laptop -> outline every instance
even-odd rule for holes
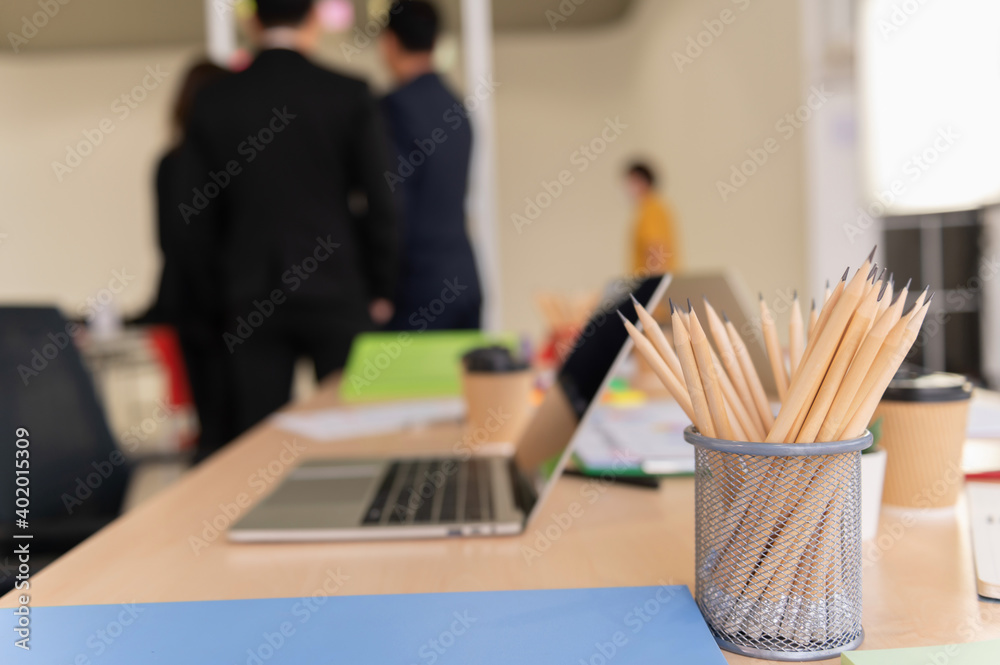
[[[650,310],[656,307],[670,283],[669,274],[633,282],[622,280],[609,292],[584,329],[541,404],[508,455],[477,455],[468,445],[456,443],[454,456],[415,455],[407,458],[358,460],[312,459],[293,470],[274,491],[231,527],[227,537],[234,542],[271,542],[395,539],[517,534],[523,531],[554,485],[569,456],[575,434],[584,427],[591,409],[633,346],[614,310],[619,310],[634,323],[637,317],[628,297],[630,292]]]

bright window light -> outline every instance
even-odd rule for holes
[[[1000,201],[1000,33],[1000,3],[996,0],[861,0],[858,31],[860,96],[866,193],[873,207],[872,215],[925,213],[975,208]]]

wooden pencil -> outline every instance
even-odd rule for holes
[[[635,298],[631,296],[636,311],[646,336],[652,343],[655,348],[679,381],[683,383],[683,372],[676,354],[659,324],[655,319]]]
[[[778,337],[774,318],[761,293],[759,297],[759,303],[762,331],[766,349],[778,393],[779,400],[784,400],[788,389],[788,375],[785,368],[783,354]]]
[[[769,401],[746,346],[733,324],[723,312],[724,325],[737,359],[749,386],[754,405],[767,432],[773,426],[774,420]]]
[[[749,408],[741,400],[732,382],[728,376],[715,350],[710,347],[710,351],[713,364],[721,385],[727,406],[727,413],[731,410],[736,419],[735,423],[732,416],[729,421],[735,426],[737,421],[746,438],[740,439],[745,441],[762,442],[765,434],[764,428],[757,425],[755,417],[756,413],[752,403]]]
[[[735,433],[730,423],[727,413],[725,399],[713,361],[711,349],[706,335],[697,315],[690,306],[689,301],[690,327],[690,339],[716,431],[721,438],[728,440],[735,440]]]
[[[826,373],[802,427],[795,441],[799,443],[813,443],[817,441],[816,437],[823,425],[842,382],[875,317],[878,305],[878,298],[885,293],[881,290],[871,289],[864,298],[851,319]]]
[[[794,375],[804,352],[803,323],[802,313],[797,291],[795,290],[791,307],[789,330],[790,376]]]
[[[749,384],[740,364],[723,322],[712,305],[705,298],[704,303],[710,333],[716,344],[721,361],[736,392],[739,401],[753,421],[753,431],[758,433],[761,441],[767,429],[760,417],[755,405]]]
[[[815,298],[813,298],[811,304],[807,333],[807,340],[812,339],[813,337],[819,314],[817,310]]]
[[[849,413],[849,408],[886,337],[901,316],[908,289],[907,285],[886,311],[878,315],[878,319],[865,338],[840,387],[817,437],[819,441],[834,441],[845,423],[844,418]],[[888,300],[887,294],[881,301]]]
[[[824,304],[826,304],[830,299],[832,295],[829,279],[826,282],[824,293]]]
[[[878,378],[879,369],[876,365],[879,356],[883,354],[883,349],[891,349],[897,347],[905,332],[906,325],[912,318],[918,314],[924,302],[927,292],[927,288],[919,295],[910,311],[902,316],[889,331],[876,357],[853,398],[846,412],[853,416],[867,397],[875,388]],[[837,435],[843,435],[845,429],[843,426]],[[901,297],[900,302],[906,299]]]
[[[875,373],[875,383],[843,429],[839,436],[857,437],[864,433],[884,392],[902,364],[916,339],[931,304],[929,300],[912,316],[901,320],[900,323],[905,323],[904,331],[899,342],[891,347],[883,345],[869,373]]]
[[[829,318],[839,299],[845,287],[849,273],[849,268],[847,268],[829,297],[825,302],[819,313],[813,334],[808,340],[799,365],[799,371],[807,360],[816,343],[818,337]],[[792,376],[790,383],[794,381],[798,374],[796,371],[796,375]]]
[[[681,364],[683,376],[690,396],[695,417],[693,421],[701,434],[716,439],[717,431],[714,424],[688,331],[682,320],[680,310],[671,300],[670,304],[675,351]]]
[[[636,349],[651,367],[671,395],[678,403],[692,422],[697,423],[696,417],[688,391],[682,380],[677,378],[659,355],[651,342],[641,334],[628,319],[618,312],[630,336],[634,342]]]
[[[846,328],[859,302],[864,289],[871,263],[871,255],[847,286],[831,311],[828,321],[819,331],[812,352],[806,351],[805,360],[788,392],[787,398],[783,401],[774,425],[768,435],[767,442],[778,443],[795,440],[799,430],[792,428],[798,421],[800,412],[809,407],[817,392],[827,369]]]

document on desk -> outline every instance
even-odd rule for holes
[[[327,595],[321,586],[312,597],[249,600],[31,608],[29,652],[14,645],[13,634],[0,647],[3,664],[48,664],[88,662],[103,665],[177,665],[343,663],[354,665],[469,665],[531,665],[608,663],[630,665],[668,663],[726,664],[686,586],[681,586],[358,596]],[[338,575],[329,588],[351,584],[346,575]]]
[[[678,404],[672,401],[651,401],[637,406],[621,406],[602,404],[596,407],[586,426],[574,439],[574,453],[581,464],[588,470],[608,470],[622,472],[634,470],[653,475],[694,473],[694,448],[683,439],[683,431],[691,423]]]
[[[953,645],[911,648],[876,650],[866,650],[847,652],[841,655],[841,665],[924,665],[940,663],[951,665],[996,665],[1000,660],[1000,640],[984,641]]]
[[[397,401],[390,403],[336,407],[311,411],[280,413],[273,417],[273,424],[290,433],[323,442],[328,442],[351,438],[380,435],[404,430],[409,428],[462,419],[465,414],[465,403],[459,398],[432,399]]]

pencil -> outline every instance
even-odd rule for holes
[[[690,340],[694,353],[714,425],[717,433],[726,440],[735,440],[735,434],[727,415],[726,405],[719,378],[716,372],[712,357],[711,349],[706,335],[698,317],[688,300],[688,309],[690,317]]]
[[[878,304],[878,298],[884,295],[884,290],[871,289],[864,298],[851,319],[809,411],[806,419],[796,439],[796,443],[814,443],[843,380],[875,317]]]
[[[799,367],[800,371],[802,366],[806,361],[815,345],[817,338],[828,320],[844,289],[849,272],[848,267],[820,311],[814,330],[814,334],[808,340]],[[798,373],[790,378],[793,383]]]
[[[903,315],[895,323],[887,335],[864,379],[852,399],[851,403],[846,412],[853,416],[867,397],[875,388],[878,378],[879,369],[876,364],[884,349],[891,349],[897,347],[905,332],[906,324],[920,311],[927,293],[927,288],[919,295],[914,305],[908,313]],[[843,435],[845,429],[843,426],[837,435]],[[905,301],[905,297],[900,297],[900,302]],[[889,315],[890,310],[884,316]]]
[[[842,294],[832,309],[827,322],[820,329],[811,353],[807,350],[805,360],[788,392],[787,399],[783,401],[774,425],[768,435],[767,442],[776,443],[794,440],[798,433],[793,427],[800,417],[800,412],[808,408],[815,396],[842,336],[860,300],[875,249],[849,284],[844,289]]]
[[[682,373],[690,396],[695,417],[693,421],[701,434],[716,439],[716,430],[709,407],[704,387],[702,383],[695,355],[687,329],[682,320],[681,310],[670,301],[672,323],[675,351],[682,367]]]
[[[818,441],[827,441],[834,440],[838,433],[854,397],[868,372],[886,336],[899,319],[905,301],[906,287],[892,305],[878,319],[865,338],[840,386],[824,422],[817,436]],[[890,300],[886,294],[882,298],[882,302]]]
[[[852,418],[843,429],[840,436],[861,436],[871,420],[885,390],[894,377],[917,337],[931,303],[929,299],[921,308],[910,317],[901,319],[900,323],[906,323],[900,340],[896,345],[888,347],[884,344],[875,360],[869,374],[875,373],[874,384],[854,413]]]
[[[803,322],[802,314],[797,291],[795,291],[791,307],[789,330],[790,375],[794,375],[804,353]]]
[[[774,423],[774,419],[769,402],[746,346],[733,324],[723,311],[722,315],[726,331],[741,369],[746,379],[751,392],[752,399],[766,431],[770,430]]]
[[[752,430],[758,433],[761,441],[767,429],[762,421],[754,403],[753,398],[749,384],[740,364],[723,322],[714,308],[705,298],[704,303],[710,333],[716,344],[720,358],[737,395],[739,401],[753,422]]]
[[[618,312],[637,350],[651,367],[671,395],[678,403],[692,422],[697,423],[690,397],[686,388],[667,366],[664,360],[660,357],[652,343],[642,335],[628,319]]]
[[[826,282],[824,294],[824,304],[826,304],[830,299],[832,295],[829,279]]]
[[[785,368],[782,350],[779,342],[774,319],[761,293],[759,297],[759,301],[762,329],[765,345],[778,392],[779,400],[784,400],[788,389],[788,376]]]
[[[646,336],[652,343],[656,350],[679,381],[683,382],[683,372],[676,354],[671,346],[658,322],[653,317],[632,295],[632,301]]]
[[[812,339],[818,318],[818,312],[816,308],[816,302],[814,297],[811,303],[811,308],[809,316],[807,335],[807,340]]]

